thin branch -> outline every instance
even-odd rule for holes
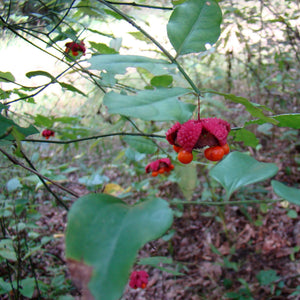
[[[105,5],[114,11],[118,14],[125,20],[138,30],[146,37],[154,43],[167,57],[172,63],[176,64],[177,67],[180,72],[185,78],[198,96],[202,94],[193,81],[181,66],[178,62],[161,44],[149,34],[144,30],[125,14],[120,10],[112,5],[108,2],[104,0],[97,0],[101,3]]]
[[[58,23],[54,26],[50,32],[48,32],[48,36],[49,35],[62,23],[69,13],[72,8],[74,3],[75,3],[76,0],[73,0],[71,4],[68,8],[65,14],[62,18],[63,19],[60,19]]]
[[[68,144],[90,140],[107,137],[116,136],[142,136],[156,138],[165,138],[165,136],[163,135],[150,134],[138,133],[134,133],[116,132],[118,133],[113,133],[100,135],[83,138],[71,140],[64,141],[60,140],[44,140],[28,139],[24,139],[23,142],[30,142],[43,143],[62,144]]]
[[[50,182],[54,185],[61,189],[77,198],[79,198],[79,195],[73,191],[59,184],[47,177],[30,168],[26,166],[8,153],[4,150],[0,148],[0,152],[1,152],[14,164],[19,166],[40,177]]]
[[[167,10],[173,10],[173,7],[168,7],[154,6],[150,5],[140,4],[133,2],[118,2],[108,1],[106,2],[114,5],[119,5],[130,6],[146,8],[154,9]]]

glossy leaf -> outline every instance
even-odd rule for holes
[[[117,74],[125,74],[128,67],[135,67],[135,68],[139,67],[144,68],[154,74],[158,73],[159,74],[163,74],[167,72],[164,70],[172,65],[168,61],[159,59],[155,59],[142,56],[127,55],[111,54],[106,54],[102,55],[96,55],[87,61],[91,64],[90,69],[97,70],[105,70],[112,73]]]
[[[68,214],[68,221],[66,233],[66,257],[71,265],[70,272],[73,277],[80,278],[82,282],[86,284],[89,290],[95,299],[102,299],[105,294],[105,300],[116,300],[120,298],[125,286],[128,281],[129,275],[139,249],[146,243],[161,236],[171,225],[173,218],[172,211],[169,207],[167,202],[158,198],[147,200],[138,204],[131,206],[117,198],[109,195],[101,194],[89,194],[78,199],[71,208]]]
[[[177,52],[177,56],[190,53],[195,53],[207,50],[205,46],[208,43],[212,45],[218,40],[220,33],[220,26],[222,19],[222,13],[218,3],[214,0],[189,0],[176,6],[168,22],[167,29],[168,36],[171,43]]]
[[[190,118],[195,107],[194,105],[184,103],[178,100],[178,97],[190,91],[182,88],[173,88],[171,89],[146,90],[133,95],[123,95],[113,92],[106,94],[103,101],[108,108],[109,113],[113,114],[116,113],[131,117],[139,118],[143,120],[163,121],[172,120],[177,120],[180,122],[185,122]]]
[[[233,192],[244,186],[265,180],[273,176],[278,172],[278,168],[275,164],[271,163],[267,163],[259,162],[253,158],[246,154],[238,152],[233,152],[229,154],[229,155],[210,170],[209,175],[221,184],[226,190],[227,200],[229,199]]]
[[[125,142],[137,151],[141,153],[152,154],[156,152],[157,151],[157,147],[152,140],[139,136],[125,136],[123,139]]]
[[[289,202],[298,205],[300,205],[300,189],[289,187],[278,181],[274,180],[271,183],[274,191],[277,195],[283,198]]]

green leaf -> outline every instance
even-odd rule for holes
[[[98,43],[90,41],[89,40],[90,45],[100,53],[103,54],[114,54],[118,53],[115,49],[111,48],[105,44],[103,43]]]
[[[20,284],[20,288],[19,290],[22,295],[30,299],[32,299],[33,294],[35,290],[35,279],[33,278],[29,278],[29,277],[22,280],[21,280]]]
[[[286,114],[276,115],[272,117],[279,122],[277,125],[277,126],[282,127],[287,127],[296,129],[300,129],[300,113],[297,113],[293,114]]]
[[[234,131],[232,131],[231,135],[234,135],[234,140],[240,142],[244,142],[245,146],[249,146],[255,148],[259,143],[259,141],[253,132],[250,131],[245,129],[246,128],[241,128],[241,129]]]
[[[144,34],[139,31],[135,32],[127,32],[135,38],[141,41],[143,41],[149,44],[153,44],[152,43],[147,37],[146,38]]]
[[[15,82],[15,78],[12,73],[8,72],[1,72],[0,70],[0,82]]]
[[[177,56],[185,54],[198,52],[207,50],[205,46],[208,43],[212,45],[218,40],[220,33],[220,26],[222,19],[222,13],[218,3],[214,0],[189,0],[176,6],[169,20],[167,27],[167,33],[171,43],[177,52]]]
[[[277,276],[277,272],[276,271],[271,269],[272,270],[261,270],[256,276],[258,280],[261,285],[265,286],[269,285],[274,282],[280,278],[281,277]]]
[[[191,200],[192,196],[197,185],[197,175],[196,164],[189,164],[185,165],[181,164],[181,165],[176,166],[175,171],[178,178],[178,184],[186,200]]]
[[[66,232],[66,256],[69,262],[73,266],[70,269],[72,277],[80,277],[82,283],[86,283],[90,292],[91,292],[95,299],[101,299],[105,294],[105,300],[115,300],[119,299],[128,280],[129,275],[139,249],[146,243],[159,237],[171,226],[173,218],[172,211],[169,207],[167,202],[161,199],[157,198],[145,201],[131,206],[117,198],[109,195],[101,194],[89,194],[78,199],[71,208],[68,214],[68,222]]]
[[[131,67],[135,67],[135,68],[139,67],[144,68],[148,70],[155,75],[157,73],[162,74],[166,73],[165,68],[172,66],[168,61],[159,59],[155,59],[141,56],[128,55],[110,54],[104,54],[102,55],[96,55],[87,61],[91,63],[90,69],[99,70],[106,70],[107,72],[111,72],[115,74],[126,74],[126,68]]]
[[[273,176],[278,172],[278,168],[275,164],[271,163],[265,163],[259,162],[246,154],[238,152],[232,152],[224,159],[210,170],[209,175],[217,181],[226,189],[227,201],[233,192],[244,186],[265,180]]]
[[[231,94],[227,94],[209,90],[208,93],[218,94],[219,95],[224,96],[224,98],[233,102],[236,103],[242,104],[250,114],[254,117],[256,117],[265,122],[266,122],[277,125],[276,124],[279,122],[271,117],[269,117],[265,116],[262,110],[264,109],[260,107],[252,104],[248,99]]]
[[[37,114],[34,118],[35,125],[46,128],[51,128],[53,126],[54,122],[55,122],[53,117],[52,116],[48,117],[47,117],[43,115]]]
[[[49,73],[45,71],[39,70],[37,71],[33,71],[26,73],[26,75],[29,79],[30,78],[37,76],[43,76],[47,77],[51,79],[51,81],[56,81],[55,77]]]
[[[172,120],[177,120],[180,122],[186,122],[191,116],[195,106],[191,104],[187,104],[183,103],[176,98],[190,91],[182,88],[173,88],[171,89],[166,89],[148,90],[142,91],[134,95],[123,95],[113,92],[108,93],[104,97],[103,103],[108,107],[108,111],[112,114],[116,113],[131,117],[139,118],[143,120],[163,121]]]
[[[154,142],[147,138],[139,136],[125,136],[123,139],[125,142],[137,151],[141,153],[152,154],[156,152],[157,151],[157,147]]]
[[[162,87],[169,88],[173,81],[173,77],[169,75],[159,75],[161,76],[156,76],[151,79],[151,85],[157,87]]]
[[[160,264],[165,264],[174,265],[175,268],[177,264],[173,262],[172,258],[165,257],[159,256],[155,256],[157,257],[148,257],[140,259],[141,260],[137,263],[140,265],[148,265],[156,268],[160,270],[171,274],[175,276],[179,276],[186,275],[182,273],[172,269],[162,267]]]
[[[15,251],[13,245],[13,241],[9,239],[4,239],[0,240],[0,256],[8,260],[16,261],[17,259]]]
[[[22,185],[17,177],[11,179],[6,183],[6,187],[9,192],[12,192],[22,187]]]
[[[72,85],[67,83],[61,82],[58,83],[62,86],[60,87],[62,87],[70,91],[78,93],[86,97],[86,94],[85,94],[81,91]]]
[[[1,277],[0,280],[0,295],[3,294],[7,293],[8,294],[11,290],[12,288],[10,283],[9,282],[5,282]]]
[[[20,138],[20,136],[23,135],[22,137],[26,137],[32,134],[38,133],[39,131],[32,125],[26,128],[27,127],[21,127],[19,126],[13,121],[4,117],[5,116],[0,115],[0,139],[3,139],[11,141],[16,140],[15,137],[17,134]]]
[[[289,202],[298,205],[300,205],[300,189],[289,187],[278,181],[274,180],[271,182],[274,192],[279,196],[283,198]]]

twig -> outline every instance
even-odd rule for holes
[[[71,140],[64,141],[54,140],[46,140],[26,139],[22,140],[25,142],[33,142],[44,143],[63,144],[69,144],[77,142],[85,141],[90,140],[107,137],[116,136],[141,136],[157,138],[165,138],[165,136],[161,135],[152,134],[136,133],[131,133],[120,132],[116,133],[113,133],[101,135],[94,136],[83,138]]]
[[[154,9],[167,10],[173,10],[173,8],[171,7],[167,7],[155,6],[142,4],[138,4],[134,2],[118,2],[108,1],[106,2],[114,5],[119,5],[130,6],[146,8]]]
[[[27,170],[32,173],[33,173],[39,177],[41,177],[46,180],[50,182],[54,185],[61,189],[77,198],[79,198],[79,195],[73,191],[67,188],[66,188],[59,184],[47,177],[28,167],[23,164],[15,158],[9,154],[4,150],[0,148],[0,152],[2,152],[10,161],[16,165],[18,165],[23,168]]]

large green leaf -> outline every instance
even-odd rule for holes
[[[190,118],[195,107],[193,104],[187,104],[180,101],[176,98],[190,91],[182,88],[177,88],[165,89],[161,88],[156,90],[148,90],[142,91],[134,95],[123,95],[113,92],[111,92],[105,95],[103,102],[108,108],[110,114],[116,113],[131,117],[139,118],[143,120],[163,121],[172,120],[177,120],[180,122],[185,122]]]
[[[166,73],[166,69],[172,65],[168,61],[159,59],[155,59],[142,56],[127,55],[111,54],[105,55],[96,55],[87,61],[91,63],[90,69],[99,70],[105,70],[112,73],[117,74],[125,74],[128,67],[139,67],[144,68],[151,72],[151,73],[160,75]]]
[[[172,211],[169,207],[167,202],[158,198],[145,201],[131,206],[117,198],[106,194],[89,194],[78,199],[71,208],[68,214],[68,222],[66,232],[66,257],[71,265],[70,271],[73,277],[78,278],[87,285],[89,290],[95,299],[115,300],[119,299],[128,280],[129,275],[139,249],[146,243],[152,240],[159,238],[172,224],[173,216]]]
[[[300,205],[300,189],[289,187],[278,181],[274,180],[273,179],[271,183],[275,193],[289,202],[298,205]]]
[[[228,200],[233,192],[244,186],[265,180],[273,176],[278,172],[278,168],[275,164],[271,163],[265,163],[259,162],[253,158],[246,154],[238,152],[232,152],[223,160],[215,166],[210,170],[209,175],[220,183],[224,187],[226,191],[227,199]]]
[[[218,3],[214,0],[189,0],[177,6],[176,6],[168,22],[167,29],[168,36],[170,41],[177,52],[177,56],[185,54],[198,52],[206,50],[205,44],[213,44],[218,40],[220,33],[220,26],[222,19],[222,13]]]

